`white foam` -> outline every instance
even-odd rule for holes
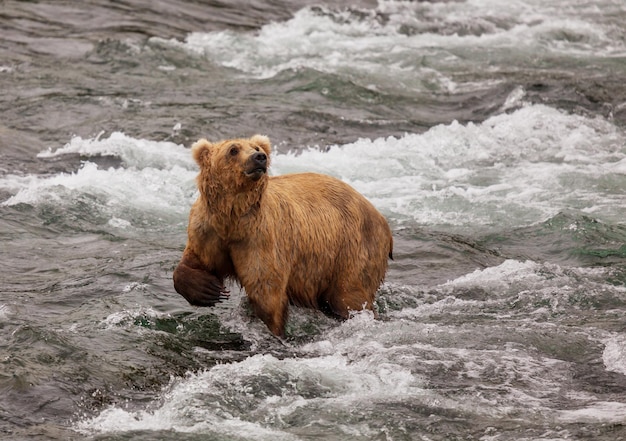
[[[624,160],[623,133],[607,121],[568,114],[545,106],[536,105],[524,107],[512,113],[495,116],[480,124],[457,124],[439,125],[422,134],[408,134],[400,138],[363,139],[345,146],[332,146],[324,151],[313,149],[297,154],[278,155],[273,160],[273,171],[278,174],[307,171],[315,171],[336,176],[352,184],[389,217],[400,221],[409,219],[420,224],[463,226],[519,226],[542,221],[565,209],[576,208],[583,210],[594,207],[617,219],[624,201],[617,188],[602,190],[591,185],[597,180],[615,173],[610,166]]]
[[[600,267],[562,267],[556,264],[527,261],[521,262],[516,260],[508,259],[499,265],[483,269],[479,269],[443,284],[438,287],[442,292],[452,294],[457,289],[474,289],[478,288],[488,291],[494,296],[507,296],[518,293],[557,295],[566,295],[575,289],[588,290],[592,286],[596,286],[600,292],[602,287],[614,292],[619,296],[626,291],[626,287],[617,286],[604,282],[610,270]],[[581,279],[585,281],[585,285],[581,288],[580,283]]]
[[[605,401],[598,401],[592,403],[585,407],[573,410],[557,411],[558,420],[564,423],[581,424],[623,424],[626,420],[626,403]]]
[[[507,260],[499,265],[477,270],[432,288],[431,292],[436,292],[436,299],[430,298],[417,306],[386,313],[395,319],[421,320],[434,316],[463,316],[469,314],[491,315],[495,318],[507,318],[522,311],[530,317],[538,318],[571,312],[572,305],[594,297],[596,292],[621,298],[626,292],[626,288],[606,283],[606,278],[609,271],[605,268],[576,268],[562,267],[556,264],[527,261]],[[484,294],[480,300],[467,299],[466,294],[471,292]],[[616,357],[613,346],[607,346],[607,357]],[[502,309],[503,301],[508,307]]]
[[[172,401],[167,401],[162,408],[155,411],[129,411],[115,407],[108,408],[93,419],[81,421],[75,429],[86,434],[115,433],[138,431],[170,431],[184,433],[217,433],[223,436],[233,436],[256,440],[273,440],[288,441],[297,440],[298,438],[283,432],[266,428],[260,424],[250,423],[235,417],[220,417],[193,407],[185,410],[178,406],[191,404],[177,401],[181,397],[170,396],[165,398]]]
[[[459,332],[480,333],[480,326],[475,324],[453,326],[398,319],[384,322],[372,319],[371,314],[358,314],[352,319],[331,328],[319,340],[299,347],[303,356],[281,359],[268,355],[256,354],[242,361],[215,366],[208,370],[174,379],[155,400],[144,407],[118,405],[108,408],[94,417],[81,420],[75,427],[84,434],[93,435],[139,431],[165,431],[258,439],[296,439],[307,427],[319,435],[328,427],[338,434],[366,437],[379,432],[382,426],[370,427],[367,422],[370,414],[377,414],[389,404],[412,409],[447,409],[468,416],[496,418],[513,416],[518,419],[523,412],[553,414],[554,410],[546,406],[545,397],[558,396],[569,373],[567,362],[548,358],[514,348],[468,348],[452,344]],[[425,383],[419,372],[433,373],[442,370],[458,370],[458,376],[484,386],[458,394],[443,393]],[[354,420],[354,409],[358,409],[362,419]],[[558,412],[562,419],[579,417]]]
[[[174,143],[163,141],[154,141],[132,138],[120,132],[113,132],[108,138],[102,138],[102,133],[92,139],[84,139],[78,136],[72,138],[70,142],[60,148],[54,150],[50,148],[38,154],[37,157],[44,158],[57,157],[65,154],[76,153],[86,156],[114,156],[120,158],[126,167],[139,169],[148,168],[163,170],[170,170],[177,168],[192,170],[197,169],[188,150],[182,146]],[[180,129],[179,123],[172,130]]]
[[[626,175],[626,158],[623,159],[611,165],[611,168],[614,173],[618,174],[622,174]]]
[[[127,410],[116,407],[109,408],[92,419],[86,419],[78,423],[77,429],[84,433],[92,434],[130,431],[135,430],[168,430],[178,432],[207,433],[245,437],[251,439],[299,439],[289,432],[289,424],[284,422],[288,416],[304,408],[321,410],[316,418],[323,418],[329,406],[339,412],[344,412],[363,400],[405,397],[419,391],[411,373],[404,368],[388,363],[374,364],[367,360],[352,361],[341,355],[333,355],[305,359],[291,358],[280,360],[270,355],[255,355],[240,362],[215,366],[209,370],[173,380],[163,393],[163,399],[154,405],[152,410]],[[314,397],[306,397],[313,392]]]
[[[137,307],[132,309],[126,309],[114,312],[110,314],[104,319],[101,322],[106,329],[113,329],[126,324],[134,322],[136,319],[141,317],[150,319],[154,319],[164,317],[170,317],[169,314],[160,312],[150,307]],[[128,292],[133,289],[137,289],[131,285],[124,288],[124,292]]]
[[[49,177],[29,176],[24,178],[10,176],[0,179],[0,188],[5,186],[20,189],[1,205],[10,206],[23,203],[33,205],[48,204],[52,203],[61,207],[78,207],[83,204],[89,207],[89,212],[110,216],[109,226],[116,228],[125,229],[136,223],[145,227],[147,223],[156,225],[163,224],[167,218],[169,222],[177,223],[184,221],[196,193],[196,189],[194,179],[197,173],[175,166],[168,170],[163,170],[148,168],[137,169],[133,168],[101,169],[94,163],[87,162],[77,172],[69,174],[63,173]]]
[[[558,411],[551,407],[551,397],[561,396],[563,383],[570,379],[570,362],[551,358],[513,342],[503,345],[458,345],[458,335],[483,335],[485,331],[515,334],[520,326],[518,321],[485,324],[463,321],[453,324],[447,319],[442,323],[424,322],[417,316],[401,315],[406,309],[389,315],[390,320],[374,320],[371,313],[361,313],[349,320],[330,327],[312,342],[293,348],[300,355],[280,359],[272,355],[257,354],[239,362],[217,365],[205,371],[174,379],[151,403],[112,406],[93,417],[81,420],[75,427],[84,434],[95,435],[136,431],[165,431],[202,434],[217,437],[230,436],[251,439],[298,439],[303,430],[314,430],[318,436],[329,426],[337,434],[368,437],[379,429],[368,424],[369,415],[377,414],[388,405],[417,409],[450,410],[471,417],[506,418],[529,414],[557,415],[560,421],[617,421],[609,411],[616,409],[621,416],[624,408],[620,403],[597,403],[575,411]],[[554,281],[554,287],[574,281],[556,267],[530,262],[507,261],[500,266],[469,274],[449,283],[432,289],[439,290],[472,286],[492,285],[500,277],[520,292],[528,292],[538,278]],[[478,385],[456,394],[449,394],[446,388],[432,387],[427,382],[441,370],[457,372],[460,378]],[[573,269],[573,274],[594,279],[596,269]],[[458,305],[446,299],[448,305],[442,305],[446,313]],[[594,396],[571,396],[571,400],[588,400]],[[354,420],[354,409],[359,409],[360,420]],[[554,327],[554,323],[545,322],[545,327]]]
[[[605,348],[602,356],[604,365],[608,371],[616,372],[621,374],[626,375],[626,334],[616,334],[605,340]]]
[[[573,115],[540,105],[528,105],[508,114],[497,115],[479,124],[453,123],[434,127],[422,134],[408,134],[399,138],[362,139],[346,145],[335,145],[323,150],[312,148],[297,154],[275,154],[272,159],[271,173],[278,175],[295,172],[312,171],[333,175],[351,184],[368,198],[391,220],[398,223],[407,222],[440,227],[497,229],[524,226],[543,221],[564,210],[575,209],[596,214],[609,221],[622,222],[621,208],[626,202],[622,190],[626,153],[623,148],[625,133],[606,120]],[[54,203],[63,206],[86,204],[109,218],[108,226],[122,230],[128,229],[138,222],[162,223],[162,219],[182,224],[197,192],[194,180],[197,170],[188,149],[176,144],[135,139],[119,133],[105,139],[84,140],[78,137],[54,152],[44,152],[43,156],[57,156],[69,153],[79,153],[85,156],[114,155],[122,160],[121,167],[102,169],[88,160],[77,172],[47,176],[5,176],[0,179],[0,188],[13,194],[3,205]]]
[[[490,63],[526,66],[529,58],[549,58],[560,55],[619,57],[626,53],[626,47],[618,37],[624,35],[618,23],[611,25],[597,18],[596,6],[580,5],[566,7],[560,2],[519,1],[507,3],[506,8],[494,1],[474,0],[463,2],[422,2],[380,1],[376,8],[368,10],[334,10],[308,7],[299,11],[288,21],[268,23],[257,32],[243,32],[228,31],[205,33],[196,32],[189,34],[183,42],[153,38],[152,41],[177,46],[192,53],[204,55],[222,65],[261,77],[271,77],[282,71],[306,68],[343,75],[364,86],[375,84],[377,88],[424,90],[434,87],[448,91],[477,87],[471,80],[461,85],[451,79],[453,72],[462,69],[472,70],[473,63],[482,63],[488,55]],[[607,1],[605,7],[610,8],[615,6]]]
[[[149,285],[144,283],[138,282],[131,282],[124,287],[123,292],[127,293],[128,292],[139,290],[140,291],[144,291],[149,288]]]
[[[120,133],[114,133],[108,138],[83,139],[76,137],[59,149],[42,152],[39,157],[56,157],[66,154],[79,153],[87,158],[104,155],[119,157],[122,162],[120,167],[103,169],[87,159],[76,172],[44,176],[32,175],[22,176],[8,175],[0,178],[0,188],[8,190],[13,195],[1,203],[5,206],[24,204],[37,205],[54,204],[59,207],[74,207],[87,206],[89,212],[109,217],[107,223],[110,227],[122,230],[135,226],[157,225],[166,223],[175,224],[184,221],[197,192],[195,181],[197,168],[188,149],[170,142],[157,142],[132,138]]]
[[[521,262],[516,260],[506,260],[502,264],[473,272],[441,285],[444,290],[459,288],[474,288],[479,287],[496,293],[503,292],[507,292],[512,285],[519,287],[522,282],[525,289],[533,286],[544,287],[544,282],[546,277],[541,275],[540,270],[544,267],[540,264],[532,261]],[[552,273],[559,272],[558,267],[554,266]]]
[[[12,315],[12,311],[10,307],[8,305],[4,304],[0,304],[0,321],[4,321],[6,319],[11,315]]]

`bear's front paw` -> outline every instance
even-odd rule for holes
[[[213,306],[222,300],[228,298],[229,292],[218,277],[205,270],[192,268],[181,264],[175,270],[173,276],[175,290],[187,300],[191,305],[198,306]]]

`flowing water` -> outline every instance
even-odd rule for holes
[[[144,1],[22,2],[6,0],[0,8],[0,266],[0,439],[148,440],[626,440],[626,4],[621,0],[470,0],[450,2],[364,1],[323,3],[258,0],[251,2]],[[285,342],[277,341],[247,310],[244,291],[232,285],[230,299],[212,308],[192,308],[173,289],[171,277],[185,244],[188,211],[197,194],[194,181],[197,170],[187,147],[198,138],[220,139],[267,133],[274,143],[273,175],[311,170],[339,177],[364,194],[388,219],[395,238],[394,260],[378,296],[379,321],[364,312],[343,323],[315,311],[292,308]]]

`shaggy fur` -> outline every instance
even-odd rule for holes
[[[308,173],[269,177],[266,172],[271,150],[269,138],[257,135],[249,139],[229,140],[213,144],[203,139],[193,145],[192,154],[201,169],[197,180],[200,196],[191,209],[188,230],[188,242],[182,258],[174,273],[175,289],[193,305],[211,306],[226,295],[223,284],[225,278],[233,278],[243,286],[255,313],[275,335],[283,336],[289,303],[322,310],[347,319],[351,311],[366,309],[372,310],[376,291],[384,279],[393,245],[391,231],[385,219],[366,199],[345,183],[329,176]]]

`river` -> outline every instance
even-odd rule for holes
[[[327,2],[268,0],[221,2],[124,0],[48,1],[28,2],[5,0],[0,8],[0,267],[0,438],[10,440],[546,440],[626,440],[626,4],[620,0],[569,0],[349,1]],[[274,145],[271,174],[313,171],[338,176],[367,197],[387,218],[394,234],[394,258],[377,300],[379,320],[364,312],[343,323],[315,311],[291,307],[285,342],[278,341],[249,312],[241,288],[231,285],[231,298],[212,308],[193,308],[174,291],[171,278],[185,245],[189,209],[197,195],[190,145],[200,137],[216,140],[265,133]]]

